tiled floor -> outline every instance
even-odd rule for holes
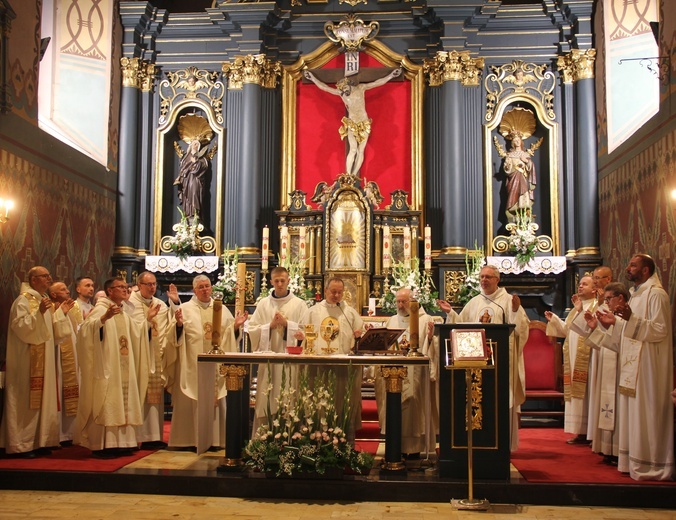
[[[676,511],[604,508],[501,505],[494,505],[486,512],[458,511],[449,503],[323,502],[285,502],[266,500],[253,500],[234,498],[94,493],[71,493],[36,491],[0,491],[0,518],[4,520],[18,518],[43,519],[145,519],[209,519],[235,518],[242,520],[274,519],[303,520],[350,518],[362,520],[392,520],[417,519],[424,520],[473,518],[482,519],[516,519],[549,520],[553,519],[598,520],[667,520],[676,519]]]

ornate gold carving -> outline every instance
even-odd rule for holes
[[[366,24],[353,13],[349,13],[337,26],[330,22],[326,22],[324,26],[324,32],[328,39],[335,43],[340,44],[347,52],[355,52],[361,50],[363,43],[367,42],[373,39],[377,36],[380,27],[378,22],[373,22]],[[367,4],[367,0],[339,0],[340,3],[346,2],[353,6],[362,2]]]
[[[220,81],[218,72],[202,70],[192,66],[182,70],[167,73],[167,78],[159,83],[160,105],[160,125],[165,124],[174,106],[187,100],[196,100],[212,108],[217,123],[223,125],[222,100],[224,93],[224,84]]]
[[[594,79],[594,67],[596,56],[596,49],[590,49],[583,50],[579,49],[573,49],[570,53],[558,57],[557,62],[557,66],[563,77],[565,83],[572,83],[582,79]]]
[[[539,65],[532,63],[525,63],[519,59],[499,67],[491,66],[491,73],[487,75],[484,83],[487,93],[487,109],[485,117],[485,121],[491,121],[495,115],[495,110],[501,99],[514,95],[528,99],[529,97],[535,103],[540,102],[545,109],[546,116],[551,120],[555,120],[555,115],[553,101],[554,97],[552,93],[555,86],[555,77],[553,73],[547,70],[548,64]]]
[[[470,389],[472,413],[472,420],[471,422],[473,430],[481,430],[483,421],[483,408],[482,410],[483,392],[482,386],[483,378],[483,371],[480,369],[471,369],[471,385]]]
[[[273,62],[266,58],[264,54],[237,56],[233,62],[226,62],[222,64],[222,72],[227,76],[229,81],[228,86],[229,90],[241,90],[244,83],[256,84],[264,88],[276,88],[278,80],[281,77],[282,69],[280,62]]]
[[[125,269],[116,269],[116,273],[117,273],[115,277],[120,279],[126,281],[127,277],[127,270]]]
[[[120,59],[122,78],[122,83],[123,87],[141,88],[140,87],[142,77],[145,73],[145,63],[139,58],[128,58],[124,57]]]
[[[219,374],[225,377],[226,391],[239,391],[243,390],[243,381],[248,372],[248,365],[228,365],[224,363],[219,366]]]
[[[457,303],[458,296],[461,288],[465,281],[466,277],[466,273],[462,271],[449,270],[444,273],[444,294],[443,298],[447,301],[452,301]]]
[[[154,63],[145,63],[140,80],[140,86],[142,92],[151,92],[156,78],[156,74],[158,70]]]
[[[386,391],[390,393],[402,393],[403,381],[407,376],[408,372],[407,366],[381,366],[380,368],[381,376],[385,379],[386,385]]]
[[[477,86],[479,85],[484,65],[484,58],[472,58],[469,51],[438,51],[434,58],[424,60],[423,69],[428,78],[429,86],[438,86],[447,81],[461,81],[464,86]]]

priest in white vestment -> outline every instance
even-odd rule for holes
[[[82,322],[82,314],[71,298],[69,289],[64,282],[56,282],[50,286],[48,293],[54,305],[54,309],[60,309],[62,304],[67,303],[64,309],[68,309],[69,305],[73,305],[66,314],[69,319],[69,333],[58,340],[56,352],[57,358],[57,377],[59,393],[60,416],[60,444],[65,445],[72,444],[79,397],[79,368],[77,363],[76,340],[76,334]]]
[[[520,411],[520,406],[525,400],[525,371],[523,357],[523,348],[528,338],[529,331],[528,327],[529,321],[525,311],[521,306],[520,299],[517,295],[511,295],[503,288],[497,286],[500,280],[500,273],[496,266],[488,265],[481,268],[479,275],[480,280],[481,292],[467,303],[460,314],[455,313],[448,302],[439,301],[441,308],[448,314],[446,323],[501,323],[514,324],[515,328],[510,337],[509,346],[510,366],[509,381],[510,393],[509,397],[510,419],[510,449],[514,452],[518,447],[518,415]]]
[[[573,308],[568,315],[565,322],[550,311],[544,312],[548,322],[546,335],[566,338],[563,348],[564,390],[565,413],[564,418],[564,431],[576,435],[567,441],[568,444],[589,444],[592,440],[588,438],[589,390],[594,385],[589,376],[593,373],[590,361],[591,355],[591,347],[585,343],[585,337],[571,326],[577,316],[587,311],[594,312],[598,305],[596,286],[591,276],[583,276],[579,281],[577,294],[572,297]]]
[[[94,281],[88,277],[80,277],[75,280],[75,290],[78,296],[75,301],[75,308],[79,311],[79,315],[77,319],[77,329],[81,325],[93,308],[94,304],[94,298],[95,288]]]
[[[343,302],[344,288],[344,281],[339,278],[330,278],[325,285],[325,299],[309,309],[304,323],[299,325],[312,324],[319,336],[315,343],[315,353],[322,355],[348,355],[354,347],[356,340],[362,336],[364,323],[358,312]],[[349,391],[351,411],[347,431],[348,437],[352,440],[357,429],[361,428],[361,397],[362,371],[361,367],[332,366],[326,368],[333,371],[336,375],[336,390],[335,401],[336,409],[341,415],[345,399],[349,377],[349,370],[353,371],[353,382],[352,387]],[[322,331],[327,340],[322,337]]]
[[[50,447],[58,446],[60,441],[60,428],[58,404],[55,341],[70,333],[70,325],[66,314],[70,308],[72,301],[56,311],[46,293],[52,281],[49,271],[41,266],[35,266],[27,272],[28,285],[13,303],[10,310],[7,337],[5,403],[0,430],[0,447],[4,447],[7,454],[20,454],[27,457],[50,454]]]
[[[78,359],[81,371],[81,387],[74,442],[92,450],[95,457],[108,458],[120,455],[138,447],[136,428],[143,424],[143,397],[147,389],[149,374],[154,368],[149,365],[149,348],[148,343],[149,323],[160,309],[156,308],[149,310],[146,323],[138,323],[123,311],[122,304],[127,296],[128,286],[122,278],[111,278],[104,283],[106,297],[98,299],[96,305],[81,327],[77,337]]]
[[[631,296],[628,306],[613,313],[597,312],[597,319],[606,328],[613,326],[612,343],[619,347],[620,365],[619,390],[619,452],[618,471],[629,474],[634,480],[672,480],[674,476],[674,447],[673,406],[670,395],[673,384],[673,356],[671,311],[668,294],[664,290],[655,272],[655,261],[647,254],[637,254],[632,257],[626,269],[626,278],[635,285],[630,289]]]
[[[149,348],[149,365],[154,368],[150,373],[146,392],[143,397],[143,423],[137,430],[138,441],[142,444],[142,448],[161,448],[167,446],[163,441],[164,417],[164,388],[166,381],[162,368],[162,357],[166,347],[168,330],[172,319],[169,309],[165,303],[154,296],[157,288],[156,275],[146,271],[138,275],[137,279],[138,291],[133,291],[130,297],[133,307],[132,317],[139,323],[145,323],[150,309],[154,307],[160,308],[157,315],[147,323],[150,327]]]
[[[434,339],[434,319],[420,306],[418,317],[419,352],[430,358],[431,364],[429,368],[422,366],[407,366],[407,377],[403,380],[401,396],[402,404],[402,429],[401,448],[405,458],[415,458],[427,448],[427,443],[433,451],[436,440],[436,433],[430,425],[430,431],[426,432],[425,413],[431,414],[432,393],[436,379],[437,343]],[[389,318],[385,327],[392,329],[404,329],[405,331],[398,340],[400,343],[405,340],[406,344],[410,346],[410,312],[412,292],[409,288],[400,288],[395,295],[397,314]],[[385,380],[381,377],[378,369],[376,369],[376,398],[381,432],[386,433],[386,400],[387,396]],[[427,432],[430,438],[426,438]]]
[[[305,337],[299,327],[299,323],[303,321],[308,309],[306,302],[288,290],[290,278],[286,268],[278,266],[271,271],[270,278],[273,289],[268,296],[259,301],[248,325],[248,331],[252,352],[269,352],[284,353],[287,346],[294,346]],[[275,414],[278,408],[277,399],[281,393],[282,369],[286,371],[285,385],[287,389],[291,387],[297,388],[297,368],[294,364],[286,367],[278,364],[272,365],[270,371],[267,364],[258,365],[256,405],[252,431],[253,437],[261,424],[267,423],[268,413]]]
[[[208,353],[212,348],[212,338],[214,306],[211,281],[204,275],[198,275],[193,280],[193,297],[187,302],[181,304],[176,287],[172,283],[167,294],[171,302],[175,320],[175,327],[171,327],[164,359],[165,371],[167,378],[167,389],[172,395],[172,415],[169,447],[180,448],[197,448],[198,433],[201,428],[209,428],[212,447],[225,447],[225,398],[226,394],[225,377],[219,374],[217,364],[212,364],[216,375],[216,384],[214,390],[214,401],[213,420],[207,425],[198,424],[198,355]],[[224,304],[221,310],[221,334],[219,348],[225,352],[237,352],[237,340],[236,335],[248,316],[247,312],[234,318],[231,313]]]

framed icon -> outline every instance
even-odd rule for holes
[[[491,358],[491,353],[486,342],[485,333],[485,329],[455,329],[451,331],[451,360],[453,365],[458,366],[481,366],[486,365]]]

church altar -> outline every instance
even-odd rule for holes
[[[221,372],[225,374],[228,393],[226,404],[226,452],[222,467],[238,467],[241,453],[241,448],[250,437],[248,418],[248,410],[249,396],[248,385],[242,383],[248,376],[253,364],[290,364],[336,366],[373,366],[397,368],[401,369],[396,376],[401,380],[405,375],[405,367],[415,365],[429,367],[430,358],[423,356],[384,355],[293,355],[284,353],[264,352],[249,353],[245,352],[230,352],[219,354],[198,354],[198,424],[212,424],[214,411],[213,402],[213,392],[215,381],[215,372],[211,363],[219,363]],[[388,388],[388,403],[386,415],[387,428],[386,437],[386,465],[398,470],[404,465],[400,463],[401,445],[401,389]],[[197,453],[202,453],[213,445],[212,428],[198,428]],[[426,435],[428,439],[432,423],[429,407],[425,409]],[[399,397],[399,406],[397,410],[389,404],[391,394]],[[391,455],[392,460],[388,460],[388,454],[396,453],[396,459]],[[247,414],[242,413],[243,408],[247,408]]]
[[[180,271],[199,274],[204,273],[211,273],[218,270],[219,266],[219,256],[190,256],[182,259],[175,256],[165,256],[145,256],[145,270],[156,273],[174,273]]]
[[[487,265],[495,265],[502,274],[520,274],[525,272],[529,272],[535,274],[559,274],[566,270],[567,265],[565,256],[544,256],[540,257],[536,256],[525,265],[519,265],[514,256],[487,256],[486,261]]]

